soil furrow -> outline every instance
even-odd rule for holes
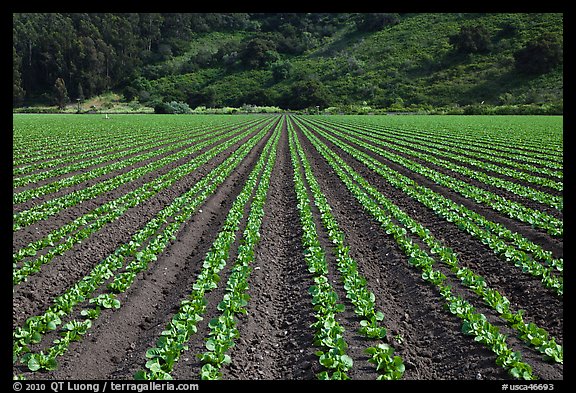
[[[90,337],[84,340],[84,344],[71,351],[62,358],[60,369],[51,375],[56,379],[133,379],[135,372],[143,368],[145,361],[145,351],[153,346],[167,322],[178,309],[181,301],[189,292],[195,279],[201,268],[206,253],[210,248],[230,207],[242,188],[246,179],[256,162],[268,137],[264,137],[216,191],[199,209],[180,231],[176,240],[161,254],[148,271],[138,277],[133,286],[121,296],[122,307],[118,310],[101,316],[94,325]],[[87,361],[95,367],[88,368],[82,367],[77,363]],[[183,354],[183,358],[190,356],[190,352]],[[207,314],[205,320],[209,320],[211,316]],[[195,377],[182,377],[188,379]]]
[[[243,215],[240,221],[238,230],[233,244],[230,248],[228,258],[225,266],[219,273],[220,280],[217,287],[204,295],[207,303],[206,310],[202,320],[197,325],[197,332],[193,335],[188,343],[189,348],[176,365],[171,375],[177,379],[199,379],[203,363],[197,356],[207,352],[206,341],[211,330],[208,325],[211,320],[219,316],[223,313],[217,308],[226,293],[227,284],[234,265],[238,256],[238,249],[242,242],[243,234],[246,229],[250,212],[254,201],[254,197],[263,173],[264,168],[263,166],[257,176],[258,181],[255,187],[251,192],[250,197],[244,207]],[[263,153],[262,148],[257,156],[254,160],[254,165],[259,160]],[[239,314],[235,314],[236,324],[236,328],[240,324],[239,319]],[[270,131],[268,135],[267,143],[274,132]],[[248,174],[240,186],[244,187]],[[233,348],[227,352],[231,356],[230,352]]]
[[[563,301],[544,288],[540,280],[521,272],[520,268],[516,267],[500,258],[490,249],[479,241],[450,223],[437,216],[428,208],[414,200],[406,194],[392,186],[377,174],[370,170],[334,144],[319,136],[324,143],[341,157],[356,171],[378,189],[381,193],[431,231],[435,237],[456,252],[461,266],[469,268],[486,279],[487,284],[509,298],[514,309],[522,309],[526,310],[525,320],[531,321],[544,328],[561,342],[563,338]]]
[[[24,186],[18,187],[13,189],[13,193],[19,193],[31,189],[35,189],[45,185],[59,181],[69,177],[76,176],[114,164],[119,161],[152,152],[152,151],[165,148],[171,145],[176,145],[190,138],[190,136],[182,136],[176,137],[172,136],[167,138],[151,140],[144,143],[140,143],[136,145],[125,146],[121,149],[106,154],[105,156],[117,155],[124,152],[138,148],[141,148],[135,152],[126,153],[117,158],[107,159],[101,163],[88,165],[72,170],[63,174],[58,174],[44,179],[38,180]],[[210,133],[202,134],[203,138],[193,143],[197,143],[210,138]],[[64,193],[72,187],[66,187],[61,191]],[[101,182],[100,178],[104,179],[105,174],[97,177]],[[117,172],[112,170],[111,175]],[[55,193],[49,193],[45,195],[51,195]],[[175,149],[170,152],[178,151]],[[192,135],[195,137],[201,135]],[[191,146],[187,145],[184,148]],[[131,168],[131,165],[126,168]],[[50,167],[50,170],[55,169]],[[161,144],[155,144],[159,142]]]
[[[553,237],[544,232],[532,227],[528,224],[523,223],[505,216],[494,210],[484,205],[475,202],[446,187],[440,185],[425,177],[387,159],[368,149],[358,145],[346,139],[346,143],[377,160],[393,170],[401,174],[455,202],[462,205],[471,210],[482,215],[489,220],[500,224],[512,231],[520,233],[523,236],[539,245],[544,249],[552,252],[555,258],[561,258],[563,255],[563,240],[558,238]],[[374,178],[380,178],[380,176],[367,169],[362,163],[363,173]]]
[[[176,197],[192,187],[198,180],[222,162],[237,148],[255,134],[255,132],[221,153],[197,170],[181,179],[171,186],[151,198],[132,208],[116,220],[106,225],[99,231],[93,234],[82,242],[44,266],[40,274],[30,276],[27,281],[16,287],[13,296],[13,324],[21,324],[27,316],[36,314],[43,311],[49,306],[52,299],[90,271],[94,265],[112,252],[120,245],[126,242],[158,212]],[[98,202],[100,198],[94,202],[98,206],[106,201]],[[129,191],[140,185],[134,185]]]
[[[276,164],[272,173],[259,244],[255,254],[254,269],[250,277],[249,302],[246,315],[239,318],[239,327],[240,337],[231,352],[232,364],[223,371],[223,379],[313,379],[317,361],[312,344],[313,336],[309,327],[313,320],[313,312],[308,289],[312,279],[306,268],[301,245],[301,231],[292,178],[292,172],[288,147],[287,132],[284,125],[278,147]]]
[[[472,185],[490,192],[496,195],[500,195],[510,201],[519,203],[529,208],[541,211],[559,219],[563,218],[563,212],[542,203],[537,202],[529,198],[518,195],[509,190],[491,185],[469,177],[468,176],[444,167],[395,149],[391,147],[382,145],[369,140],[366,140],[359,135],[362,140],[366,143],[374,146],[424,166],[437,172],[454,178],[458,180],[464,181]],[[533,188],[530,184],[516,179],[514,183]],[[329,131],[329,129],[323,128]],[[382,159],[385,157],[379,157]]]
[[[485,280],[486,285],[509,300],[511,312],[523,311],[523,320],[545,330],[559,344],[564,345],[563,298],[544,286],[540,279],[529,275],[474,237],[385,179],[341,144],[345,143],[417,183],[550,251],[554,258],[563,258],[563,237],[555,237],[464,196],[337,134],[342,131],[428,168],[562,219],[562,212],[402,152],[365,140],[353,130],[393,129],[394,121],[410,126],[398,115],[380,127],[375,116],[364,116],[355,124],[343,117],[287,115],[228,116],[226,121],[182,117],[167,129],[159,119],[157,141],[164,147],[182,139],[189,124],[195,125],[193,136],[202,135],[200,142],[225,129],[226,137],[182,158],[13,233],[13,253],[46,236],[63,225],[154,180],[203,153],[244,132],[249,134],[183,177],[128,209],[114,211],[113,220],[47,263],[13,288],[13,332],[17,354],[26,332],[19,330],[29,317],[44,313],[57,297],[91,272],[96,265],[130,239],[164,208],[210,173],[242,146],[246,154],[224,180],[213,178],[217,185],[203,203],[175,207],[195,209],[163,251],[140,272],[127,290],[116,295],[121,305],[119,309],[103,309],[85,334],[58,357],[56,371],[30,371],[34,363],[14,363],[12,375],[30,379],[63,380],[133,380],[137,371],[146,370],[146,351],[153,347],[192,290],[205,259],[227,218],[230,210],[269,143],[277,142],[261,223],[248,278],[246,314],[233,314],[239,334],[227,352],[232,362],[221,367],[222,380],[316,380],[319,373],[328,369],[320,364],[314,339],[316,318],[310,288],[315,283],[304,256],[303,235],[288,132],[290,124],[344,238],[344,243],[373,296],[376,310],[384,314],[381,324],[388,332],[382,340],[367,339],[359,331],[361,318],[355,314],[353,302],[348,299],[337,263],[336,246],[325,227],[303,167],[300,174],[311,204],[311,211],[328,266],[327,277],[345,311],[334,314],[343,331],[353,365],[346,375],[354,380],[376,380],[378,373],[364,350],[386,341],[405,364],[404,380],[513,380],[511,373],[496,363],[497,354],[476,338],[463,333],[463,320],[450,312],[439,288],[428,282],[395,240],[349,189],[361,192],[364,184],[335,170],[324,156],[329,149],[360,176],[441,243],[453,251],[461,268],[468,268]],[[546,361],[538,350],[521,340],[517,330],[480,296],[469,287],[431,249],[435,240],[425,240],[407,227],[413,224],[381,207],[395,225],[407,229],[407,236],[435,261],[433,269],[444,273],[443,282],[454,296],[461,296],[506,337],[506,345],[532,367],[534,375],[545,380],[563,380],[563,364]],[[169,375],[178,380],[199,380],[203,363],[198,356],[207,352],[206,342],[211,332],[210,321],[224,313],[217,308],[226,292],[242,242],[258,187],[257,182],[246,201],[240,221],[224,267],[218,271],[218,287],[205,292],[206,309]],[[141,259],[142,254],[129,258],[85,298],[76,299],[73,311],[63,315],[55,330],[41,331],[41,342],[28,344],[32,354],[46,353],[67,328],[66,322],[85,319],[81,312],[95,296],[111,292],[106,285],[121,273],[128,271],[127,263]],[[13,206],[13,213],[119,175],[191,146],[189,142],[177,149],[50,194]],[[91,217],[84,225],[20,261],[18,267],[46,253],[95,222]],[[16,188],[21,191],[110,164],[110,160]],[[446,158],[450,162],[537,189],[545,189],[511,177]],[[128,134],[106,122],[101,130],[124,137]],[[175,213],[158,223],[157,234],[175,221]],[[120,157],[119,161],[150,150],[152,133],[148,131],[144,151]],[[536,141],[526,147],[510,146],[521,152],[536,152]],[[247,145],[248,140],[270,125],[262,138]],[[442,145],[432,156],[440,156],[451,147]],[[502,154],[504,139],[498,141],[494,154]],[[275,140],[275,125],[282,125],[279,140]],[[474,146],[484,146],[483,132]],[[418,144],[413,151],[424,152],[425,146]],[[138,246],[143,252],[151,237]],[[263,166],[257,175],[260,181],[264,172]],[[328,149],[316,148],[318,141]],[[64,134],[54,132],[54,140]],[[400,134],[409,137],[408,128]]]
[[[216,145],[212,144],[188,156],[177,160],[131,181],[122,184],[114,189],[99,195],[98,196],[62,210],[56,214],[32,224],[18,231],[13,233],[13,245],[14,251],[34,241],[42,238],[52,231],[82,215],[106,203],[118,198],[168,172],[173,169],[186,163],[191,159],[205,152]],[[143,163],[130,169],[141,168],[144,164]],[[234,136],[231,135],[224,140],[228,140]],[[94,179],[92,185],[97,183]]]
[[[495,355],[484,347],[474,342],[472,338],[461,333],[461,322],[457,317],[453,316],[443,307],[444,301],[437,291],[425,283],[416,269],[412,268],[397,245],[348,192],[330,167],[307,140],[304,147],[314,159],[311,163],[318,171],[318,180],[325,190],[335,217],[342,222],[343,227],[352,229],[346,232],[352,254],[359,264],[359,269],[368,280],[369,287],[376,295],[376,304],[380,306],[385,316],[384,322],[394,339],[398,354],[403,357],[407,367],[404,379],[495,379],[506,378],[506,371],[495,367]]]
[[[13,209],[14,213],[21,212],[54,199],[70,194],[76,191],[83,190],[87,188],[110,179],[123,175],[135,169],[151,164],[169,156],[178,153],[194,146],[203,141],[194,141],[164,152],[155,156],[133,164],[128,166],[80,183],[69,187],[65,187],[55,192],[48,193],[19,204],[13,205]],[[209,146],[199,151],[195,151],[174,162],[186,162],[210,148]],[[155,172],[160,171],[175,163],[172,162],[154,171]],[[121,184],[119,188],[126,186],[126,184]],[[90,170],[86,170],[82,172],[87,172]],[[228,136],[232,137],[233,135]],[[220,143],[221,141],[216,142]]]

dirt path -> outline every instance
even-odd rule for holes
[[[317,358],[314,354],[312,330],[308,327],[314,322],[310,295],[308,289],[312,282],[311,274],[307,271],[301,247],[301,230],[292,176],[292,171],[287,136],[287,131],[284,126],[278,146],[277,159],[272,175],[261,231],[261,238],[255,255],[254,270],[251,274],[250,281],[248,312],[239,322],[240,338],[230,354],[233,360],[232,364],[224,370],[223,379],[313,379],[318,365]]]

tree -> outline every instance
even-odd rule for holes
[[[449,41],[457,52],[466,54],[471,53],[481,53],[488,52],[491,48],[491,39],[490,34],[484,26],[461,26],[459,33],[450,37]]]
[[[66,104],[69,102],[68,92],[67,91],[64,80],[61,78],[57,78],[54,87],[54,100],[59,109],[64,109]]]
[[[134,88],[135,87],[129,85],[124,87],[123,92],[124,98],[128,101],[133,101],[138,95],[138,90]]]
[[[172,101],[167,103],[165,102],[159,102],[154,105],[154,112],[158,114],[188,114],[193,112],[187,103],[185,103],[176,101]]]
[[[313,79],[308,79],[296,83],[292,87],[287,97],[285,97],[285,106],[292,109],[302,109],[316,107],[324,108],[329,106],[329,97],[325,87],[319,80]]]
[[[357,30],[365,32],[369,32],[378,31],[382,29],[387,26],[399,24],[400,18],[398,14],[394,13],[362,13],[357,15],[355,19],[355,23]]]
[[[515,64],[516,69],[521,72],[527,74],[542,74],[550,71],[563,62],[563,48],[557,37],[550,34],[546,34],[530,42],[523,48],[514,54]]]
[[[239,99],[244,103],[259,106],[270,106],[274,104],[274,102],[269,91],[265,89],[261,88],[256,88],[256,89],[249,91]]]
[[[240,54],[240,59],[244,65],[250,68],[259,68],[271,63],[272,63],[280,58],[276,50],[276,46],[272,41],[259,38],[254,38],[247,42]]]
[[[21,59],[21,67],[19,71],[22,79],[22,86],[28,97],[32,96],[34,91],[41,82],[41,77],[39,72],[35,68],[36,59],[38,55],[37,50],[38,43],[42,34],[41,35],[42,14],[36,13],[25,13],[23,14],[13,14],[13,45]]]
[[[161,27],[163,22],[163,18],[160,14],[156,13],[142,13],[139,19],[140,25],[140,33],[145,41],[145,48],[147,51],[151,51],[154,43],[156,44],[161,35]]]
[[[206,106],[207,107],[216,107],[220,105],[220,101],[217,93],[214,87],[208,86],[199,91],[190,93],[187,100],[186,100],[190,107]]]
[[[77,89],[77,98],[81,101],[85,99],[85,98],[82,85],[79,81]]]
[[[21,58],[17,54],[16,50],[13,46],[13,107],[21,105],[25,96],[25,92],[21,85],[22,84],[21,77],[20,69],[21,63]]]
[[[194,63],[203,68],[205,67],[209,67],[213,61],[213,53],[207,48],[200,48],[196,54],[193,58]]]
[[[277,82],[287,79],[292,71],[293,67],[289,60],[284,61],[280,60],[275,62],[271,65],[271,69],[274,81]]]

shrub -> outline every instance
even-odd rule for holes
[[[487,52],[490,50],[491,40],[488,30],[483,26],[462,26],[458,34],[451,36],[449,40],[457,52],[462,53],[478,53]]]
[[[546,34],[533,41],[529,42],[525,47],[514,54],[515,64],[516,69],[521,72],[527,74],[542,74],[550,71],[563,62],[563,49],[561,43],[554,35]]]
[[[192,113],[192,111],[188,104],[182,102],[172,101],[168,103],[162,102],[155,104],[154,109],[154,113],[167,114],[188,114]]]

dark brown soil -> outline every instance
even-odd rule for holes
[[[313,379],[315,370],[319,368],[314,352],[312,330],[308,328],[314,321],[311,300],[308,290],[313,278],[306,268],[301,246],[301,236],[302,230],[299,224],[296,197],[292,180],[293,176],[286,131],[284,127],[278,146],[276,164],[272,173],[259,244],[256,254],[254,268],[250,278],[251,284],[249,292],[250,300],[246,316],[242,317],[239,326],[240,338],[230,354],[233,360],[230,366],[223,373],[224,379]]]
[[[420,222],[445,244],[458,252],[459,260],[462,266],[467,266],[484,277],[490,286],[509,298],[513,310],[526,309],[525,322],[533,322],[545,329],[561,344],[563,340],[563,301],[543,288],[539,280],[523,274],[515,267],[498,258],[491,250],[452,224],[440,219],[434,213],[392,186],[383,179],[333,144],[320,137],[326,144],[389,199]],[[348,209],[342,214],[342,219],[357,217],[341,227],[348,228],[360,227],[356,232],[363,233],[363,241],[352,245],[350,250],[358,250],[362,243],[373,244],[379,240],[371,238],[365,239],[366,235],[375,232],[375,238],[389,237],[369,215],[364,212],[359,203],[346,192],[337,176],[311,144],[305,143],[310,153],[312,167],[318,169],[319,181],[327,183],[326,188],[322,187],[330,202],[330,197],[339,199],[347,197],[345,201],[330,203],[336,214],[340,205]],[[562,366],[549,367],[541,362],[541,372],[552,380],[562,375]],[[401,253],[392,239],[389,247],[382,247],[385,251],[391,247]],[[415,278],[420,280],[420,284],[414,283],[410,286],[426,285],[417,273]],[[525,348],[521,348],[524,356],[534,356]],[[407,263],[406,256],[400,256],[407,269],[411,269]],[[371,222],[369,227],[361,229],[362,223]],[[442,299],[438,297],[433,305],[442,304]],[[375,277],[375,273],[371,271],[364,277]],[[455,318],[443,310],[448,320]],[[409,307],[400,307],[405,310],[418,309]],[[366,256],[362,255],[361,262],[366,261]],[[449,198],[451,194],[441,193]],[[379,285],[379,291],[385,286]],[[425,296],[426,301],[431,296]],[[352,234],[348,234],[349,241]],[[374,292],[378,298],[378,291]],[[471,364],[468,358],[467,365]],[[426,331],[419,329],[420,333]],[[398,166],[392,166],[395,170]]]
[[[458,319],[453,317],[442,308],[443,301],[439,294],[424,283],[419,272],[409,266],[406,258],[396,244],[347,191],[336,174],[303,135],[298,134],[317,178],[340,225],[344,229],[352,254],[359,266],[360,271],[368,280],[369,289],[376,295],[376,303],[385,316],[384,323],[393,336],[402,336],[402,344],[396,343],[397,352],[405,360],[407,367],[405,379],[475,379],[478,372],[485,378],[505,378],[504,372],[490,365],[491,353],[460,333],[460,324]],[[454,361],[461,358],[466,353],[466,362]]]
[[[438,290],[425,282],[393,239],[353,196],[297,125],[293,124],[314,173],[350,248],[350,253],[375,296],[377,309],[383,312],[389,341],[406,365],[404,380],[506,380],[511,378],[502,367],[496,366],[494,353],[461,332],[461,320],[448,311]],[[313,380],[321,370],[313,340],[314,312],[308,290],[313,283],[303,255],[302,232],[294,187],[286,121],[292,121],[289,115],[273,118],[284,122],[264,211],[264,216],[249,282],[247,314],[238,318],[239,337],[229,352],[233,362],[221,370],[225,380]],[[192,287],[206,254],[217,235],[228,212],[271,136],[270,131],[215,192],[185,224],[174,241],[144,273],[140,273],[129,290],[118,297],[122,305],[119,310],[103,312],[82,340],[73,344],[60,358],[57,371],[32,373],[17,364],[12,371],[29,379],[102,379],[131,380],[137,371],[144,369],[146,349],[152,347]],[[384,195],[431,231],[434,236],[457,252],[459,263],[484,277],[487,283],[509,299],[513,310],[525,309],[525,321],[537,323],[563,344],[563,300],[544,288],[541,283],[498,257],[484,245],[391,185],[333,143],[317,135],[323,142]],[[40,314],[52,304],[52,300],[89,272],[93,266],[126,241],[164,206],[191,187],[249,138],[220,154],[203,167],[135,207],[72,249],[43,267],[41,271],[13,289],[13,325],[20,326],[28,316]],[[331,242],[322,227],[318,210],[314,206],[313,213],[330,268],[329,278],[346,310],[337,317],[346,330],[345,338],[355,365],[349,374],[354,380],[375,379],[377,374],[364,353],[365,348],[375,343],[358,334],[359,320],[347,299],[337,271]],[[527,237],[560,258],[563,254],[563,242],[466,199],[372,153],[376,159],[425,186]],[[216,306],[222,297],[230,268],[229,264],[221,271],[219,287],[209,293],[207,311],[171,374],[176,380],[198,380],[201,365],[196,356],[203,352],[210,319],[219,315]],[[510,336],[509,343],[533,367],[534,373],[544,379],[563,380],[563,367],[544,362],[540,355],[520,342],[496,314],[444,268],[454,292],[464,296],[495,325]],[[169,167],[15,233],[12,246],[18,249],[85,212],[133,189],[173,167]],[[230,260],[234,259],[239,243],[237,239],[230,251]],[[51,342],[43,342],[36,349],[47,349]],[[245,229],[243,219],[239,233]]]
[[[51,300],[62,293],[75,282],[90,272],[93,267],[122,244],[126,242],[159,211],[176,197],[191,187],[202,177],[223,161],[234,150],[254,134],[252,133],[239,143],[218,155],[212,160],[197,170],[178,181],[170,187],[129,210],[116,220],[108,224],[84,241],[42,267],[41,274],[35,274],[28,277],[27,281],[17,286],[13,294],[13,323],[19,325],[23,323],[26,317],[43,312],[51,305]],[[176,162],[97,198],[67,209],[63,213],[33,225],[16,233],[13,239],[14,246],[21,247],[45,235],[50,231],[95,208],[126,193],[131,191],[156,177],[176,167]],[[177,161],[181,165],[187,162],[185,158]],[[33,228],[39,228],[32,236]]]
[[[181,135],[176,136],[172,135],[171,137],[167,137],[152,139],[143,143],[124,146],[120,149],[108,153],[104,156],[110,156],[125,152],[125,154],[115,159],[110,159],[94,165],[86,165],[79,169],[62,174],[49,177],[21,187],[14,188],[13,192],[16,193],[30,189],[39,187],[71,176],[75,176],[95,169],[107,166],[121,160],[128,159],[137,155],[144,154],[173,145],[185,142],[189,137]],[[205,140],[210,137],[210,133],[199,133],[198,136],[203,135]],[[132,152],[126,152],[136,148],[141,148],[136,153]],[[63,189],[61,194],[69,193],[67,189]],[[71,165],[70,163],[66,163],[55,167]],[[190,147],[187,143],[183,148]],[[155,147],[149,147],[154,143]],[[178,151],[175,149],[170,152]],[[45,171],[36,171],[40,173]],[[38,203],[36,200],[33,204]],[[50,167],[50,170],[55,169]]]
[[[118,297],[122,304],[121,308],[113,312],[104,312],[95,322],[81,345],[75,345],[63,356],[59,360],[60,366],[58,370],[45,377],[57,379],[133,379],[134,373],[145,366],[143,361],[145,350],[154,345],[155,341],[191,287],[193,280],[198,273],[205,255],[214,239],[235,197],[240,191],[251,169],[258,158],[267,138],[263,138],[239,167],[199,209],[197,213],[182,228],[176,241],[164,251],[145,273],[140,275],[130,289]],[[185,185],[171,190],[174,197],[194,184],[195,179],[190,177]],[[216,166],[214,162],[206,171]],[[230,154],[222,154],[222,160]],[[164,205],[158,202],[158,210]],[[91,364],[85,368],[83,364]]]

